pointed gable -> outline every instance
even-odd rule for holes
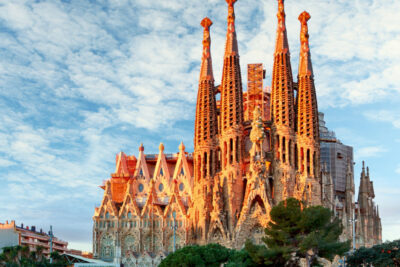
[[[185,149],[183,142],[182,141],[179,147],[179,153],[175,168],[173,176],[173,179],[177,179],[179,175],[183,175],[184,176],[188,179],[191,179],[192,176],[187,159]]]
[[[140,216],[140,210],[138,206],[137,205],[135,198],[135,187],[132,180],[128,184],[124,200],[120,210],[120,216],[125,213],[130,211],[132,213],[138,216]]]
[[[115,174],[118,174],[124,176],[129,174],[128,166],[127,161],[127,157],[125,153],[123,152],[121,152],[117,154],[116,159],[116,167]]]
[[[179,147],[179,153],[174,172],[173,177],[174,180],[178,182],[178,187],[180,191],[186,191],[191,197],[192,193],[193,181],[193,177],[191,173],[190,167],[188,163],[187,157],[184,145],[182,141]]]
[[[143,179],[150,180],[150,176],[148,168],[146,161],[144,151],[144,147],[142,143],[139,148],[139,155],[138,160],[136,165],[136,169],[134,175],[138,179]]]
[[[163,213],[159,205],[160,201],[157,196],[157,194],[155,190],[155,181],[151,179],[147,199],[144,206],[141,212],[142,217],[143,216],[147,213],[145,212],[150,212],[157,214],[161,216],[163,215]]]
[[[183,203],[182,204],[181,198],[179,194],[178,183],[175,179],[173,182],[173,191],[168,204],[164,212],[164,216],[165,216],[170,212],[172,211],[174,206],[178,206],[179,210],[180,211],[182,215],[186,215],[186,209]]]
[[[98,210],[96,211],[99,213],[94,215],[97,216],[101,216],[102,214],[106,214],[108,211],[110,215],[117,216],[118,216],[118,210],[115,205],[115,204],[112,199],[111,186],[111,182],[108,180],[105,185],[105,189],[102,202]]]
[[[164,152],[164,147],[163,143],[160,143],[159,150],[159,154],[157,160],[156,166],[154,172],[153,179],[155,179],[155,180],[159,177],[163,177],[168,181],[169,181],[171,177],[170,174],[169,169]]]

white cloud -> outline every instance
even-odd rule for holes
[[[380,157],[383,153],[387,152],[387,149],[381,146],[367,146],[369,147],[355,148],[355,158],[357,159],[361,159],[373,157]]]
[[[376,111],[368,111],[363,114],[369,119],[377,121],[392,123],[393,127],[398,128],[400,129],[400,112],[395,110],[380,110]]]
[[[399,164],[395,171],[397,174],[400,174],[400,166]]]
[[[0,186],[0,202],[11,202],[9,206],[1,208],[7,216],[32,220],[40,214],[47,218],[58,221],[61,227],[67,228],[65,215],[43,213],[44,207],[56,207],[72,217],[87,213],[89,218],[79,218],[90,221],[90,215],[93,210],[92,204],[100,201],[101,190],[96,187],[113,169],[115,153],[120,149],[133,151],[143,141],[149,153],[157,151],[158,143],[167,140],[175,144],[182,138],[188,147],[192,147],[192,132],[201,50],[202,29],[199,24],[203,16],[208,16],[215,22],[211,29],[213,64],[216,84],[220,84],[226,28],[226,4],[218,0],[201,1],[159,0],[110,1],[104,5],[82,1],[56,3],[52,1],[18,1],[0,3],[0,23],[3,27],[0,36],[0,77],[0,161],[1,181],[16,195],[12,195]],[[306,8],[313,16],[309,23],[311,48],[320,107],[342,107],[364,104],[398,97],[400,80],[399,23],[400,2],[392,0],[350,1],[334,1],[303,0],[286,2],[287,22],[294,78],[297,70],[299,49],[299,29],[298,14]],[[246,88],[246,64],[262,62],[267,70],[266,86],[270,84],[276,25],[276,2],[241,0],[236,3],[237,27],[243,82]],[[385,145],[356,148],[356,156],[361,158],[379,156],[386,152]],[[396,116],[390,117],[386,111],[367,117],[392,122],[395,127],[400,128],[400,119]],[[28,204],[32,206],[28,214],[15,214]],[[29,200],[23,189],[36,192]],[[84,212],[77,211],[77,206],[86,206]],[[90,226],[85,235],[90,239]],[[75,228],[69,234],[82,230]],[[63,199],[71,199],[71,203],[66,203]],[[183,125],[180,121],[190,121]]]

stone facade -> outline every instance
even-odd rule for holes
[[[94,256],[106,260],[121,262],[126,266],[152,266],[171,250],[190,244],[218,243],[231,248],[242,248],[247,239],[260,244],[264,229],[270,220],[269,213],[272,207],[288,197],[294,197],[309,205],[324,205],[334,210],[334,188],[331,176],[327,170],[320,167],[320,140],[317,99],[311,60],[307,22],[311,16],[305,11],[299,17],[301,27],[298,81],[294,83],[291,67],[289,47],[285,22],[284,0],[278,0],[278,22],[271,88],[262,86],[265,73],[261,63],[248,65],[248,92],[243,92],[236,31],[234,5],[237,0],[226,0],[228,5],[227,31],[221,85],[215,85],[212,65],[210,28],[213,22],[207,17],[200,23],[204,29],[202,59],[199,78],[194,134],[194,154],[186,152],[182,142],[177,154],[164,154],[164,144],[160,144],[158,155],[144,154],[144,146],[140,145],[138,158],[119,153],[116,159],[116,170],[103,185],[104,195],[101,205],[95,209],[93,231],[93,246]]]
[[[355,192],[353,160],[353,148],[344,144],[338,139],[333,131],[329,131],[325,124],[324,117],[324,113],[319,113],[320,127],[320,148],[323,184],[324,184],[322,197],[325,206],[331,208],[334,212],[335,216],[341,219],[344,228],[341,237],[341,241],[352,240],[353,236],[353,220],[356,220],[355,225],[356,247],[364,246],[369,247],[382,243],[382,231],[381,222],[378,209],[374,202],[374,188],[369,176],[369,169],[365,170],[364,161],[360,181],[358,202],[355,202]]]

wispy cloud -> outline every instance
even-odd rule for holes
[[[381,146],[371,146],[367,147],[357,148],[355,150],[355,158],[358,160],[366,158],[378,157],[382,156],[383,153],[387,152],[387,149]]]
[[[77,237],[71,241],[89,244],[91,217],[94,204],[100,202],[101,192],[96,186],[113,171],[114,157],[119,150],[135,153],[140,142],[144,142],[147,153],[157,151],[158,143],[164,140],[169,150],[176,151],[178,142],[184,140],[188,149],[192,147],[193,122],[201,53],[202,29],[199,24],[204,15],[213,19],[212,33],[212,52],[216,84],[220,83],[226,26],[226,4],[220,1],[146,0],[96,2],[82,1],[43,1],[15,0],[0,4],[0,104],[0,196],[0,211],[4,216],[34,223],[54,221],[58,224],[62,235]],[[400,72],[399,23],[400,2],[392,0],[350,1],[333,1],[302,0],[286,2],[287,23],[294,75],[296,77],[299,48],[299,23],[296,17],[306,8],[312,15],[309,26],[315,77],[320,107],[350,107],[399,97]],[[263,62],[267,72],[266,86],[270,84],[276,25],[276,3],[241,0],[236,3],[237,28],[244,86],[247,78],[246,67],[248,63]],[[376,157],[386,152],[385,145],[356,148],[356,157]],[[399,129],[398,117],[389,118],[387,113],[367,115],[371,119],[383,119]],[[67,224],[68,220],[77,222],[76,217],[84,221],[75,228]],[[31,210],[23,215],[19,211],[28,204]],[[77,231],[87,239],[74,236]],[[29,199],[27,192],[35,191]]]
[[[376,121],[385,122],[389,123],[393,125],[393,127],[398,128],[400,129],[400,110],[380,110],[376,111],[368,111],[363,114],[369,119]]]

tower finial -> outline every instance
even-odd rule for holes
[[[277,16],[278,20],[277,35],[275,51],[275,55],[277,53],[289,53],[289,48],[286,30],[285,18],[286,16],[284,8],[284,0],[278,0],[278,9]]]
[[[226,0],[226,1],[228,5],[228,15],[227,19],[228,23],[227,37],[225,51],[225,56],[234,55],[234,54],[238,54],[238,47],[235,28],[235,21],[234,4],[235,4],[237,0]]]
[[[184,143],[183,145],[183,141],[182,140],[179,146],[179,150],[180,152],[184,152],[185,148]]]
[[[311,17],[309,13],[305,11],[300,14],[299,18],[298,18],[301,24],[300,39],[301,44],[300,61],[299,72],[299,76],[313,75],[313,73],[310,54],[309,41],[308,25],[307,22]]]
[[[161,142],[159,146],[159,151],[162,152],[164,151],[164,144]]]
[[[214,80],[212,66],[211,54],[210,49],[211,42],[210,33],[210,26],[213,24],[211,20],[207,17],[206,17],[201,21],[201,25],[204,29],[203,36],[203,48],[202,61],[200,75],[200,80]]]

